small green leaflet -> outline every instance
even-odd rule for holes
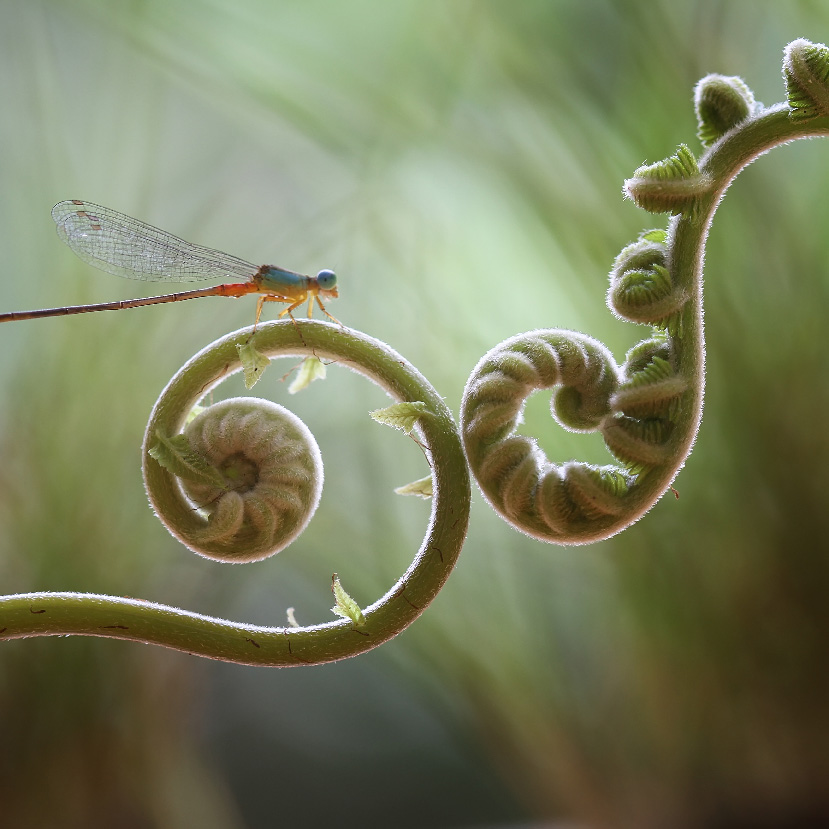
[[[245,385],[248,390],[252,388],[260,378],[265,369],[269,364],[269,358],[257,350],[254,345],[251,338],[245,343],[236,345],[240,361],[242,365]]]
[[[376,421],[402,431],[410,435],[418,419],[429,411],[426,403],[419,401],[394,404],[386,408],[370,412],[370,416]]]
[[[336,615],[345,618],[350,619],[354,627],[362,627],[365,623],[365,618],[359,606],[344,589],[341,585],[338,575],[335,573],[332,577],[332,590],[335,600],[335,606],[331,608],[332,612]]]
[[[432,476],[430,475],[397,488],[393,491],[397,494],[417,496],[426,499],[433,497],[433,483]]]
[[[182,433],[168,439],[157,429],[156,434],[157,442],[148,450],[148,454],[153,458],[164,468],[177,477],[196,483],[210,484],[225,489],[226,482],[219,470],[210,464],[206,458],[192,449],[186,436]]]
[[[326,378],[326,366],[319,358],[312,356],[304,359],[296,376],[288,388],[289,394],[294,394],[308,387],[315,380]]]
[[[652,230],[646,231],[640,234],[639,238],[642,240],[648,241],[660,244],[665,244],[667,241],[667,231],[663,229],[654,229]]]
[[[188,426],[198,415],[205,411],[206,407],[196,404],[187,415],[184,426]]]

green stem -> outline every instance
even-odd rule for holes
[[[676,431],[671,443],[671,462],[643,488],[644,501],[656,501],[663,494],[686,459],[698,432],[702,414],[705,377],[705,352],[703,314],[703,263],[705,246],[713,217],[726,190],[741,171],[756,158],[773,148],[800,138],[829,136],[829,118],[819,118],[809,121],[795,121],[790,118],[788,105],[780,104],[762,111],[723,137],[699,161],[700,172],[711,177],[716,186],[699,198],[695,208],[672,219],[669,236],[671,271],[678,287],[689,292],[691,300],[682,308],[680,330],[683,334],[674,340],[679,373],[689,379],[689,387],[676,421]]]
[[[0,597],[0,639],[69,634],[112,637],[152,643],[211,658],[251,665],[282,666],[317,664],[345,658],[370,650],[405,629],[434,599],[455,565],[466,534],[470,502],[469,478],[456,425],[442,399],[416,369],[386,345],[363,334],[326,323],[305,321],[272,323],[230,334],[198,353],[177,373],[162,395],[151,416],[146,435],[178,433],[191,407],[222,379],[241,369],[237,348],[254,337],[256,348],[269,356],[312,355],[341,364],[379,383],[397,402],[424,402],[428,412],[418,420],[419,434],[433,466],[434,492],[432,511],[426,535],[411,565],[386,595],[362,611],[366,621],[359,628],[343,619],[306,627],[264,627],[231,622],[141,600],[80,593],[30,593]],[[147,455],[149,436],[144,447],[145,478],[153,505],[164,512],[166,521],[195,522],[193,511],[170,474]]]

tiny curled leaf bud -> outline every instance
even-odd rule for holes
[[[611,405],[614,411],[633,417],[651,417],[659,415],[670,419],[672,415],[669,404],[680,396],[688,386],[687,380],[677,374],[671,362],[655,355],[643,369],[628,374],[628,381],[621,384],[611,399]]]
[[[727,132],[750,116],[758,108],[752,91],[741,78],[734,76],[725,76],[717,74],[709,74],[697,83],[694,93],[694,104],[698,122],[698,135],[703,145],[707,147],[714,143]]]
[[[610,400],[611,408],[615,416],[607,420],[602,431],[606,443],[611,452],[632,470],[641,471],[667,462],[670,452],[668,443],[673,433],[682,398],[689,386],[688,379],[677,372],[671,339],[665,332],[660,333],[635,345],[626,355],[622,381]]]
[[[633,177],[625,181],[623,192],[641,208],[654,213],[669,213],[677,215],[693,207],[698,197],[704,194],[710,189],[712,182],[709,176],[701,173],[695,158],[687,146],[682,144],[673,156],[653,164],[640,167],[634,171]]]
[[[783,72],[790,109],[789,117],[795,121],[802,121],[821,116],[829,116],[829,48],[823,44],[816,44],[804,39],[799,39],[788,44],[784,51]]]
[[[679,311],[688,299],[687,292],[675,287],[668,264],[667,247],[664,241],[652,241],[659,238],[652,230],[641,235],[639,240],[625,247],[615,259],[611,273],[607,302],[610,310],[620,318],[635,322],[666,326],[671,317]]]

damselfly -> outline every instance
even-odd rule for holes
[[[58,202],[51,212],[60,238],[84,261],[106,272],[132,279],[165,282],[185,282],[220,279],[241,279],[245,281],[158,296],[103,303],[0,314],[1,322],[110,310],[118,310],[210,296],[238,297],[253,293],[259,294],[256,315],[257,323],[265,302],[274,301],[289,305],[278,316],[289,315],[307,300],[309,319],[315,300],[325,315],[338,322],[326,309],[321,301],[338,297],[336,274],[330,270],[322,270],[314,278],[270,265],[257,266],[223,252],[188,242],[157,228],[105,207],[80,200]]]

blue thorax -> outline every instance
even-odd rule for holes
[[[302,275],[294,272],[285,270],[275,266],[264,266],[260,270],[262,287],[266,289],[271,289],[278,292],[279,288],[292,287],[306,287],[310,281],[308,277]]]

